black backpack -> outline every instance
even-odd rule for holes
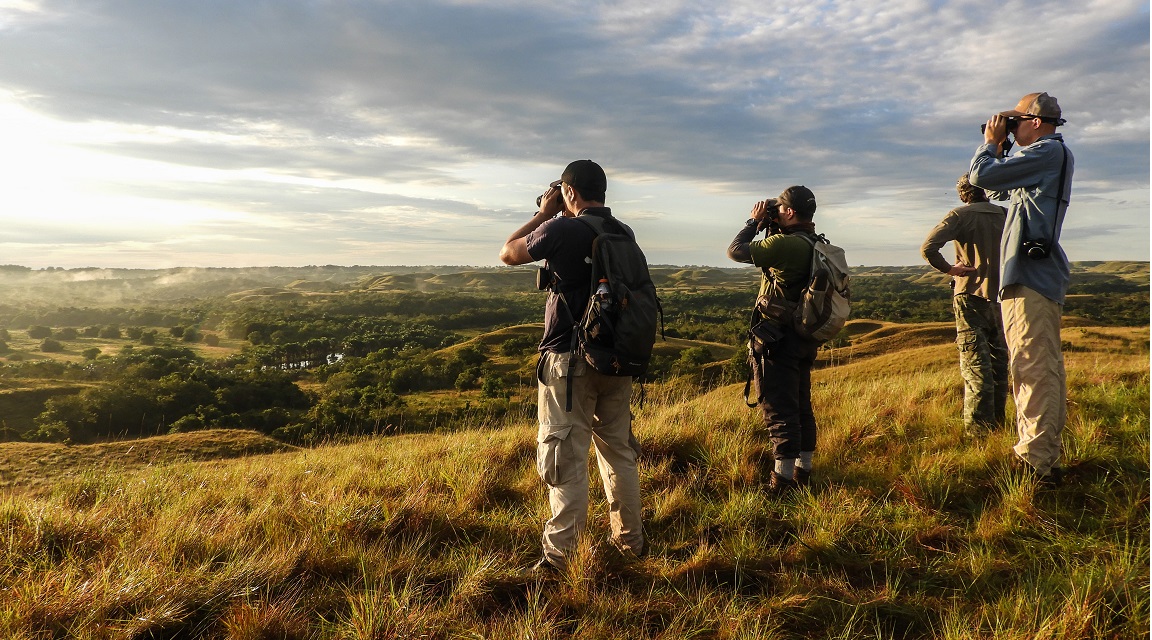
[[[646,258],[632,235],[615,218],[581,214],[575,218],[585,224],[595,233],[591,258],[591,294],[582,317],[574,325],[568,376],[572,375],[578,356],[603,375],[643,377],[647,372],[655,342],[658,320],[662,331],[663,312],[650,276]],[[571,410],[571,386],[569,384],[566,409]],[[607,291],[598,296],[597,291],[600,284],[606,285]]]

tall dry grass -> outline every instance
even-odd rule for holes
[[[0,502],[0,638],[845,638],[1136,638],[1148,636],[1148,329],[1067,330],[1071,414],[1065,438],[1069,486],[1045,491],[1007,466],[1013,434],[966,439],[959,418],[961,390],[954,349],[946,345],[915,347],[817,372],[814,392],[820,423],[815,485],[781,500],[765,494],[756,463],[768,448],[736,384],[701,395],[688,385],[653,389],[635,424],[644,452],[641,468],[651,555],[628,563],[606,543],[606,506],[597,487],[588,532],[567,572],[552,579],[525,577],[519,570],[535,559],[548,504],[534,469],[534,425],[522,417],[445,434],[394,437],[222,461],[160,462],[140,468],[97,467],[44,489],[10,491]]]

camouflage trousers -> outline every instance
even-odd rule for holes
[[[972,433],[1004,426],[1006,403],[1009,390],[1009,357],[1003,329],[1000,304],[968,293],[954,296],[953,303],[957,327],[957,344],[959,351],[961,372],[964,383],[964,395],[963,418],[966,431]]]

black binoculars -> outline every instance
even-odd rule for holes
[[[1018,128],[1020,120],[1017,118],[1008,117],[1006,120],[1006,132],[1010,134],[1014,134]],[[980,130],[983,135],[986,130],[987,124],[980,124]]]

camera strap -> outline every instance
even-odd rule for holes
[[[1064,189],[1066,182],[1066,176],[1068,157],[1068,152],[1066,147],[1062,140],[1060,140],[1063,156],[1062,164],[1057,195],[1057,203],[1056,214],[1054,217],[1051,234],[1049,238],[1049,243],[1055,243],[1056,239],[1056,233],[1060,217],[1060,211],[1061,205],[1071,200],[1066,201],[1064,197]],[[1022,216],[1023,224],[1023,236],[1025,241],[1031,241],[1028,226],[1028,216]]]

